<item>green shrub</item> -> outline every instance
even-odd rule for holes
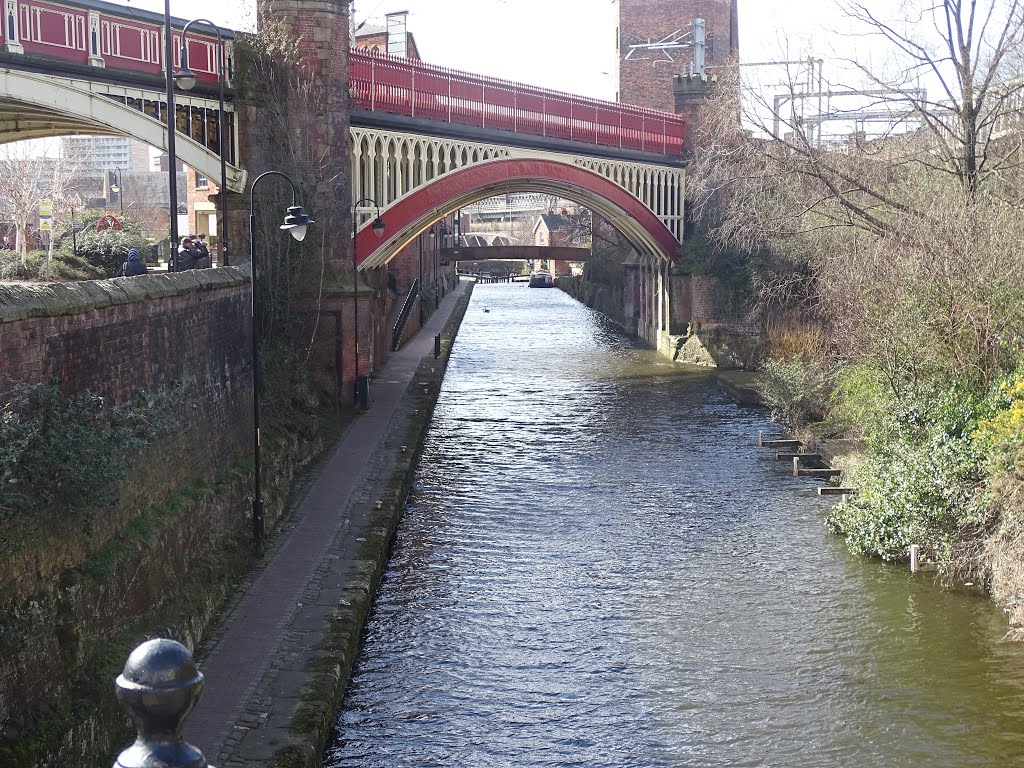
[[[834,388],[829,398],[829,417],[839,430],[847,434],[869,437],[883,431],[894,406],[893,394],[881,372],[869,366],[855,365],[840,370],[834,378]]]
[[[93,277],[113,277],[127,258],[128,249],[134,247],[145,253],[149,243],[142,233],[140,224],[129,216],[118,216],[122,229],[102,229],[96,232],[96,225],[105,214],[104,210],[87,210],[75,218],[82,223],[84,228],[73,239],[69,231],[63,234],[59,253],[64,263],[74,263],[68,260],[79,258],[97,273]],[[77,256],[72,253],[77,247]]]
[[[789,362],[770,359],[764,362],[761,367],[762,378],[760,388],[760,393],[773,418],[795,429],[805,424],[822,418],[829,387],[829,377],[823,365],[817,361],[805,359],[799,354]]]
[[[987,401],[989,410],[978,423],[974,438],[985,453],[990,464],[996,470],[1006,470],[1015,461],[1015,457],[1024,445],[1024,363],[1016,371],[1003,377],[994,385]]]
[[[900,408],[874,414],[880,420],[867,444],[866,460],[847,478],[859,491],[849,502],[837,504],[826,519],[831,529],[845,535],[852,551],[890,561],[906,559],[911,544],[921,545],[924,555],[946,564],[956,543],[980,529],[988,517],[983,498],[985,454],[971,438],[980,414],[986,409],[983,401],[968,388],[956,385],[940,392],[921,392]]]
[[[28,252],[24,265],[20,255],[15,250],[0,250],[0,280],[38,280],[39,273],[45,254],[38,251]]]
[[[20,256],[13,251],[4,250],[0,252],[0,280],[13,280],[36,281],[45,279],[43,274],[46,256],[45,251],[32,251],[26,255],[26,264],[22,264]],[[56,251],[51,258],[49,280],[69,281],[95,279],[107,276],[100,268],[94,266],[81,257],[60,251]]]
[[[113,277],[127,258],[128,250],[133,247],[141,250],[147,246],[147,241],[140,235],[129,232],[109,229],[98,232],[84,232],[78,236],[78,257],[101,272],[104,277]]]
[[[51,264],[51,278],[67,281],[97,279],[105,277],[103,271],[80,256],[59,252],[54,254]]]

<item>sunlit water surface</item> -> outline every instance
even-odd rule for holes
[[[1024,649],[1001,641],[1007,627],[1001,613],[984,599],[938,590],[929,577],[853,558],[822,523],[827,501],[814,495],[814,481],[797,481],[756,440],[758,429],[772,429],[762,412],[737,408],[720,393],[706,371],[682,371],[616,333],[602,318],[559,292],[506,285],[479,285],[458,337],[418,475],[325,763],[330,768],[378,766],[1007,766],[1024,764]]]

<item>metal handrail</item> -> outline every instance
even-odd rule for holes
[[[400,346],[407,322],[415,302],[419,294],[419,287],[420,281],[418,277],[412,284],[401,311],[393,329],[392,350],[397,351]]]

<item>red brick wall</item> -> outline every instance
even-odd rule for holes
[[[317,184],[316,199],[324,201],[350,201],[349,172],[350,160],[348,106],[349,3],[336,0],[269,0],[259,8],[271,22],[280,22],[297,44],[298,55],[294,73],[301,81],[309,83],[312,90],[290,90],[289,121],[288,132],[278,138],[302,149],[303,158],[313,158]],[[312,207],[319,231],[323,233],[330,252],[326,255],[332,267],[339,272],[347,271],[350,262],[351,222],[349,205]],[[256,170],[267,170],[261,159],[243,155],[243,162],[253,176]],[[258,109],[245,116],[247,120],[261,120]],[[254,155],[260,150],[250,144],[246,149]],[[319,94],[321,98],[310,100],[309,93]]]
[[[387,33],[386,31],[360,35],[356,35],[356,47],[367,50],[383,53],[387,53],[388,48],[387,43]],[[420,55],[418,49],[412,34],[407,32],[407,59],[420,60]]]
[[[727,323],[733,319],[733,314],[729,308],[729,298],[727,292],[719,279],[713,276],[701,275],[695,275],[690,278],[691,292],[692,322],[701,325],[720,323]]]
[[[88,392],[100,394],[116,405],[127,403],[143,391],[172,397],[180,424],[173,434],[142,452],[132,470],[132,481],[121,490],[117,503],[96,517],[89,529],[69,538],[59,527],[22,535],[22,547],[0,566],[0,585],[8,598],[31,591],[53,574],[82,560],[141,513],[164,500],[169,493],[200,477],[211,479],[249,451],[252,439],[249,299],[248,282],[240,270],[224,269],[41,286],[0,285],[0,392],[0,404],[5,403],[17,384],[33,385],[56,381],[65,397],[72,400]],[[21,525],[37,526],[46,521],[24,520]]]
[[[675,106],[672,83],[673,74],[684,74],[692,60],[691,51],[675,50],[670,52],[674,62],[653,64],[655,60],[666,57],[659,51],[635,52],[629,61],[624,60],[632,45],[660,40],[680,29],[686,29],[696,17],[705,19],[707,40],[706,63],[709,67],[726,63],[738,50],[736,0],[618,0],[619,10],[618,42],[620,70],[619,84],[620,102],[672,112]]]
[[[239,342],[249,336],[247,282],[240,273],[198,271],[171,275],[155,275],[80,283],[25,287],[14,285],[0,285],[0,369],[6,375],[0,379],[0,400],[10,394],[13,383],[38,384],[57,379],[66,398],[74,398],[90,391],[109,398],[116,404],[125,403],[141,390],[161,390],[189,380],[201,387],[200,397],[220,400],[231,390],[249,386],[247,345]]]

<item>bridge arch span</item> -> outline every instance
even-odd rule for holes
[[[114,135],[130,136],[159,149],[167,150],[167,129],[162,122],[115,100],[97,90],[97,84],[87,80],[78,80],[0,67],[0,143],[32,138],[50,137],[73,134]],[[176,136],[176,157],[209,178],[220,179],[220,161],[217,154],[179,132]],[[228,165],[228,187],[237,193],[245,190],[245,171]]]
[[[541,192],[568,198],[587,206],[618,229],[639,252],[672,262],[676,261],[679,243],[669,228],[644,203],[621,187],[596,173],[571,164],[548,159],[504,158],[488,161],[446,174],[404,196],[382,211],[381,216],[385,223],[385,236],[380,240],[367,224],[356,234],[355,245],[359,270],[385,265],[419,234],[426,230],[435,222],[467,205],[492,196],[523,192]]]

